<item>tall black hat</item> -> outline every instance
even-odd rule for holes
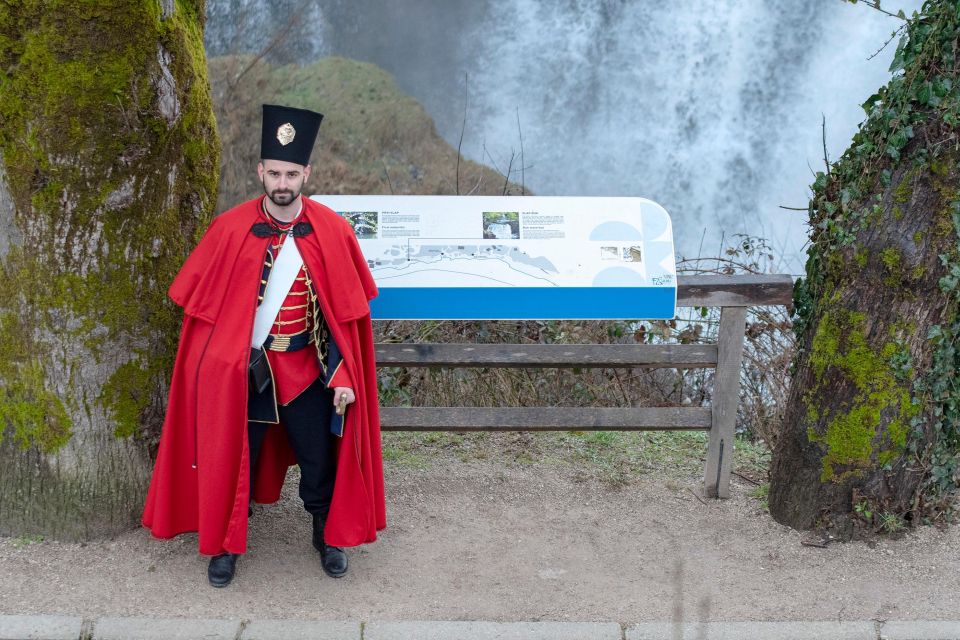
[[[302,165],[310,164],[310,157],[323,116],[313,111],[283,106],[263,104],[262,123],[261,159],[271,159],[291,162]]]

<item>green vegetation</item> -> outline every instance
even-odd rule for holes
[[[955,373],[960,367],[960,251],[960,198],[957,191],[958,172],[956,146],[939,144],[940,139],[953,139],[960,120],[960,85],[955,78],[960,54],[960,12],[955,1],[928,0],[905,26],[891,66],[892,80],[862,104],[867,116],[844,156],[815,178],[810,209],[812,235],[804,281],[795,288],[796,329],[799,340],[809,339],[810,351],[799,356],[810,360],[814,381],[805,396],[807,437],[826,449],[821,480],[840,482],[870,470],[887,469],[905,453],[916,456],[909,463],[926,475],[917,492],[925,495],[928,507],[956,489],[954,481],[960,449],[960,381]],[[945,298],[944,321],[930,328],[925,345],[912,339],[910,350],[896,337],[868,330],[863,315],[850,309],[850,300],[866,291],[883,292],[887,300],[912,300],[929,288],[931,278],[939,278],[939,293]],[[863,234],[868,225],[887,225],[895,236],[900,228],[921,224],[921,228],[910,232],[915,248],[940,259],[935,263],[905,252],[905,245],[864,246],[871,238],[883,243],[883,233]],[[827,415],[816,399],[826,389],[848,388],[855,389],[851,406]],[[902,513],[886,513],[883,528],[889,531],[902,522]],[[925,354],[919,375],[914,374],[909,350]],[[852,256],[863,272],[852,273],[837,256]],[[886,206],[892,214],[881,221],[863,213]],[[880,311],[869,323],[887,322]],[[940,202],[929,203],[930,186]],[[867,261],[870,249],[876,252],[877,261]],[[936,213],[927,219],[930,205]]]
[[[894,513],[886,512],[879,513],[879,526],[882,531],[888,534],[896,534],[907,528],[901,517]]]
[[[12,539],[11,543],[14,548],[18,548],[40,543],[44,541],[44,536],[38,535],[25,535]]]
[[[894,247],[887,247],[880,252],[881,261],[884,265],[888,272],[883,281],[887,285],[892,287],[897,285],[902,269],[901,260],[901,254],[899,250]]]
[[[763,483],[754,488],[749,494],[752,498],[758,499],[764,511],[770,510],[768,502],[770,485],[767,483]]]
[[[907,526],[903,519],[897,514],[887,511],[875,511],[868,500],[860,499],[854,506],[853,511],[859,519],[861,523],[865,525],[875,532],[881,532],[890,535],[896,535],[902,533]]]

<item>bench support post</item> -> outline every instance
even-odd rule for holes
[[[712,423],[705,467],[705,493],[708,497],[729,498],[729,486],[735,442],[735,429],[739,397],[740,371],[747,312],[746,307],[722,307],[718,336],[718,361],[715,374],[712,399]]]

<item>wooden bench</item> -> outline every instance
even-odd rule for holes
[[[747,307],[792,304],[793,277],[786,275],[697,276],[678,276],[677,307],[721,307],[717,344],[443,344],[377,343],[377,366],[382,367],[520,367],[525,368],[584,367],[716,368],[711,407],[641,407],[631,408],[535,407],[385,407],[380,410],[383,431],[533,431],[570,430],[585,431],[704,430],[710,433],[704,476],[705,494],[710,497],[728,498],[733,453]]]

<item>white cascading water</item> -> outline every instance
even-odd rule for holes
[[[806,213],[781,209],[778,205],[806,207],[813,170],[823,170],[822,118],[826,118],[826,146],[831,160],[843,153],[864,114],[859,105],[889,79],[888,67],[897,41],[870,62],[866,61],[901,23],[866,7],[825,0],[815,2],[736,0],[674,3],[586,1],[572,2],[494,0],[488,8],[488,20],[471,28],[466,41],[472,43],[467,155],[484,160],[483,143],[503,171],[511,151],[520,151],[516,112],[519,107],[528,185],[539,194],[576,195],[639,195],[657,200],[672,213],[680,254],[716,254],[723,234],[745,233],[765,237],[785,260],[782,269],[799,272],[806,235]],[[440,131],[448,141],[459,138],[457,123]],[[918,10],[920,2],[904,2],[892,9]]]
[[[464,78],[469,75],[469,99],[463,149],[466,156],[506,171],[512,151],[516,154],[510,179],[521,181],[517,116],[523,133],[524,184],[539,195],[635,195],[657,200],[672,213],[679,254],[717,255],[722,240],[740,232],[765,237],[784,261],[779,270],[800,273],[807,230],[805,212],[780,209],[807,206],[814,171],[824,169],[821,121],[826,118],[826,147],[832,161],[847,148],[864,113],[859,105],[887,81],[896,40],[868,61],[902,23],[867,6],[835,0],[690,0],[683,2],[628,0],[325,0],[310,8],[318,27],[309,52],[299,43],[294,60],[324,52],[374,62],[394,75],[402,89],[416,97],[435,118],[440,135],[455,146],[460,136],[464,112]],[[208,0],[208,12],[240,5],[266,7],[264,0]],[[882,0],[885,11],[918,11],[922,0]]]

